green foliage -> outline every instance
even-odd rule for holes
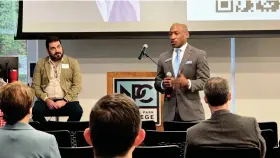
[[[18,9],[18,1],[16,0],[0,0],[0,56],[15,55],[22,55],[26,56],[27,54],[27,41],[23,40],[14,40],[14,36],[16,32],[17,27]],[[27,82],[27,76],[26,71],[19,71],[19,80],[23,82]],[[19,61],[20,69],[22,69],[27,66],[25,65],[27,64],[26,60],[21,60]]]
[[[14,40],[14,36],[13,35],[5,34],[0,34],[0,55],[27,55],[27,44],[25,40]]]
[[[17,19],[18,11],[18,2],[13,0],[7,1],[0,0],[0,33],[3,34],[14,34],[16,30]]]

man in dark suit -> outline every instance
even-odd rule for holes
[[[259,148],[262,157],[265,158],[266,149],[265,139],[261,136],[261,132],[257,122],[255,118],[251,117],[246,117],[231,113],[228,109],[229,102],[231,99],[231,94],[229,91],[229,87],[228,83],[225,79],[218,77],[213,77],[208,80],[205,84],[204,90],[205,96],[205,101],[209,106],[212,114],[211,118],[193,126],[187,130],[187,148],[191,146],[211,146],[234,147],[253,147]]]
[[[164,106],[164,121],[180,121],[199,122],[205,119],[205,115],[204,111],[199,94],[199,91],[202,90],[205,82],[210,76],[210,70],[208,65],[206,52],[198,49],[194,47],[187,43],[187,39],[189,36],[187,26],[183,24],[176,23],[171,26],[169,35],[173,49],[170,50],[160,55],[158,62],[157,75],[155,79],[155,86],[156,90],[162,93],[165,93]],[[168,75],[172,75],[171,77]]]

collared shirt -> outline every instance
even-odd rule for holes
[[[174,49],[173,51],[172,60],[172,64],[174,68],[174,64],[176,57],[177,54],[176,49],[180,49],[181,50],[180,53],[180,64],[181,62],[183,57],[187,46],[188,46],[188,45],[187,41],[184,45],[179,48]],[[188,79],[188,89],[192,88],[191,87],[191,81],[192,80]]]
[[[181,62],[185,52],[186,46],[187,48],[188,43],[185,43],[182,47],[178,48],[174,48],[172,56],[172,65],[174,69],[174,65],[177,54],[176,50],[179,49],[181,50],[179,56],[180,54],[179,62],[180,60],[180,64]]]
[[[187,46],[188,46],[188,45],[187,41],[183,46],[179,48],[175,48],[173,49],[172,60],[172,65],[174,69],[174,64],[176,57],[177,53],[176,50],[178,49],[182,50],[180,52],[180,64],[181,62],[183,57]],[[192,88],[191,87],[191,81],[192,80],[188,79],[188,89]],[[162,80],[161,87],[163,89],[164,89],[163,85],[163,81]]]
[[[50,70],[50,80],[49,84],[45,89],[46,94],[47,92],[47,98],[54,99],[60,99],[64,98],[65,95],[63,90],[62,89],[60,83],[61,67],[62,65],[60,61],[57,65],[50,59],[49,58]],[[63,57],[62,59],[61,61],[63,61]]]

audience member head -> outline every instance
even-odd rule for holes
[[[123,94],[114,94],[110,95],[107,95],[101,98],[95,105],[92,109],[90,115],[89,128],[85,130],[84,134],[85,138],[89,144],[93,146],[95,157],[100,158],[111,157],[109,158],[118,157],[131,157],[132,153],[136,146],[141,144],[145,137],[145,131],[141,127],[141,121],[139,109],[131,98]]]
[[[18,122],[27,123],[28,123],[32,113],[32,105],[34,98],[35,94],[33,89],[22,83],[18,82],[12,82],[14,83],[9,83],[4,86],[1,90],[0,95],[0,108],[1,110],[4,114],[4,120],[8,123],[6,124],[12,125]]]
[[[50,58],[53,61],[59,61],[63,58],[64,52],[62,47],[61,42],[59,38],[55,36],[51,36],[46,39],[46,48]]]
[[[189,34],[187,26],[185,24],[175,23],[170,27],[170,29],[169,34],[171,42],[172,47],[175,48],[179,48],[183,46],[187,41],[187,39],[189,36]]]
[[[205,98],[204,96],[205,101],[209,106],[211,110],[212,113],[218,110],[224,109],[228,109],[228,103],[231,99],[231,94],[229,90],[229,85],[226,79],[219,77],[212,77],[206,81],[204,88]]]

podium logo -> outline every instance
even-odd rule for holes
[[[130,97],[135,101],[137,106],[139,107],[141,118],[142,121],[149,120],[154,120],[158,126],[159,125],[160,125],[160,96],[159,94],[154,87],[154,78],[147,78],[143,79],[143,78],[138,79],[132,78],[134,79],[119,79],[115,78],[113,82],[114,84],[114,88],[113,92],[116,93],[121,93],[125,94]]]
[[[159,95],[157,91],[155,90],[154,85],[154,79],[114,79],[114,92],[117,93],[121,93],[125,94],[133,99],[139,107],[140,106],[157,107],[159,104]]]

